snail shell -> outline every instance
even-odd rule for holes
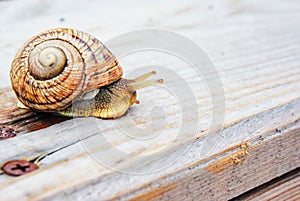
[[[20,102],[27,107],[39,111],[57,111],[62,110],[69,106],[74,100],[83,94],[109,84],[119,79],[122,75],[122,69],[115,57],[100,41],[87,33],[71,29],[63,28],[58,28],[45,31],[29,39],[21,48],[16,55],[11,66],[10,77],[13,89]]]

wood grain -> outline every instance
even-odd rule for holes
[[[171,92],[163,88],[153,87],[137,92],[141,104],[131,108],[125,116],[116,120],[104,120],[93,118],[66,119],[46,114],[38,114],[16,107],[16,100],[10,88],[1,88],[0,93],[0,126],[8,126],[17,131],[17,136],[0,141],[0,163],[15,159],[32,159],[42,157],[39,170],[23,176],[15,178],[2,174],[0,178],[0,200],[173,200],[191,200],[195,199],[226,200],[237,196],[300,166],[300,122],[300,61],[299,57],[300,49],[300,3],[293,1],[282,2],[278,1],[228,1],[217,4],[209,1],[191,1],[187,3],[171,3],[155,2],[165,11],[157,12],[155,6],[146,7],[137,3],[132,6],[119,2],[119,6],[126,8],[126,12],[143,11],[139,17],[120,16],[118,8],[112,5],[100,12],[90,12],[94,8],[105,7],[105,2],[86,5],[79,1],[73,2],[86,7],[75,12],[88,22],[101,17],[110,16],[110,20],[103,20],[103,24],[99,25],[99,20],[79,29],[84,29],[100,39],[142,27],[160,27],[178,32],[191,39],[205,50],[214,63],[217,74],[212,71],[203,72],[211,82],[220,78],[225,94],[225,104],[225,119],[219,130],[211,132],[210,128],[213,106],[210,93],[202,79],[182,61],[155,53],[148,55],[139,54],[119,59],[126,72],[130,72],[138,65],[156,65],[155,61],[160,61],[159,65],[169,67],[187,82],[193,92],[197,102],[198,115],[182,119],[180,106]],[[25,19],[21,22],[4,23],[2,27],[6,27],[0,35],[7,34],[6,40],[1,40],[0,46],[5,48],[4,57],[0,61],[8,64],[22,41],[35,34],[38,28],[26,29],[32,24],[37,23],[37,27],[42,28],[38,20],[51,20],[55,21],[60,14],[54,8],[62,9],[52,5],[51,10],[41,17]],[[198,129],[196,133],[185,132],[178,138],[179,128],[183,125],[197,120]],[[161,73],[169,86],[179,89],[179,81]],[[164,108],[165,117],[150,115],[153,106]],[[135,130],[129,137],[123,129],[131,129]],[[184,109],[192,114],[196,109],[192,106]],[[147,135],[149,130],[153,133],[162,132],[155,136]],[[1,78],[8,80],[8,76],[1,73]],[[163,129],[158,126],[160,122],[165,122]],[[122,154],[116,154],[115,149],[121,150]],[[188,96],[182,99],[189,103]],[[125,46],[131,43],[119,44]]]
[[[250,191],[245,193],[242,195],[238,197],[233,199],[232,201],[247,200],[263,200],[261,201],[268,200],[299,200],[300,184],[300,170],[298,167],[297,169],[290,172],[280,177],[274,179]]]
[[[169,186],[175,186],[177,187],[161,195],[157,195],[154,200],[172,200],[176,199],[193,200],[198,199],[221,200],[227,200],[253,188],[253,187],[267,182],[279,176],[284,172],[289,172],[295,167],[299,167],[300,163],[299,151],[300,149],[300,126],[298,120],[285,127],[280,128],[280,133],[277,129],[267,131],[261,135],[248,140],[236,146],[230,147],[219,153],[211,156],[206,159],[190,165],[180,172],[169,175],[165,178],[162,178],[151,184],[154,186],[158,185],[163,189]],[[126,199],[134,194],[134,196],[141,194],[145,196],[152,194],[149,187],[138,189],[135,193],[131,192],[123,197]],[[247,120],[223,131],[224,132],[237,131],[245,126],[250,125]],[[248,121],[258,120],[265,121],[264,115],[268,115],[269,111],[259,117],[251,118]],[[247,128],[242,130],[247,132]],[[297,185],[295,182],[293,185]]]
[[[6,126],[13,129],[18,135],[23,134],[32,131],[38,130],[60,122],[69,119],[64,117],[51,115],[44,113],[36,113],[32,111],[25,109],[20,109],[17,105],[17,99],[14,94],[10,87],[0,88],[0,127]]]

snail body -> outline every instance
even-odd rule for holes
[[[143,87],[164,82],[161,80],[145,80],[150,76],[155,74],[154,71],[141,76],[132,80],[122,78],[122,69],[115,57],[100,41],[87,33],[71,29],[58,28],[45,31],[29,39],[20,49],[16,55],[11,65],[10,76],[12,87],[19,101],[26,107],[39,112],[53,112],[67,116],[93,116],[103,118],[116,118],[122,116],[132,104],[137,103],[136,96],[136,90]]]
[[[136,98],[136,91],[141,88],[155,84],[159,84],[163,83],[163,79],[155,80],[144,80],[147,78],[155,74],[155,71],[152,71],[137,78],[132,80],[121,78],[121,79],[106,86],[100,88],[94,99],[81,100],[73,102],[73,104],[64,110],[59,112],[57,112],[65,116],[91,116],[105,118],[114,118],[122,116],[128,109],[131,105],[135,104],[139,104],[139,102]]]

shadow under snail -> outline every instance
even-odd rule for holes
[[[115,57],[100,41],[87,33],[72,29],[64,28],[58,28],[45,31],[29,39],[20,49],[16,55],[11,65],[10,76],[12,87],[22,107],[29,108],[35,111],[42,112],[54,112],[66,116],[91,116],[103,118],[117,118],[123,115],[131,105],[140,103],[136,98],[136,91],[141,88],[156,84],[163,84],[163,79],[153,80],[145,80],[155,74],[155,70],[140,76],[132,80],[122,78],[122,69]]]

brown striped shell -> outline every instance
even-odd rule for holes
[[[13,89],[19,101],[29,108],[40,111],[56,111],[64,109],[71,104],[73,100],[85,93],[109,84],[119,79],[122,75],[122,69],[113,54],[98,40],[89,34],[76,30],[64,28],[58,28],[45,31],[29,39],[21,48],[16,55],[11,66],[10,76]]]

